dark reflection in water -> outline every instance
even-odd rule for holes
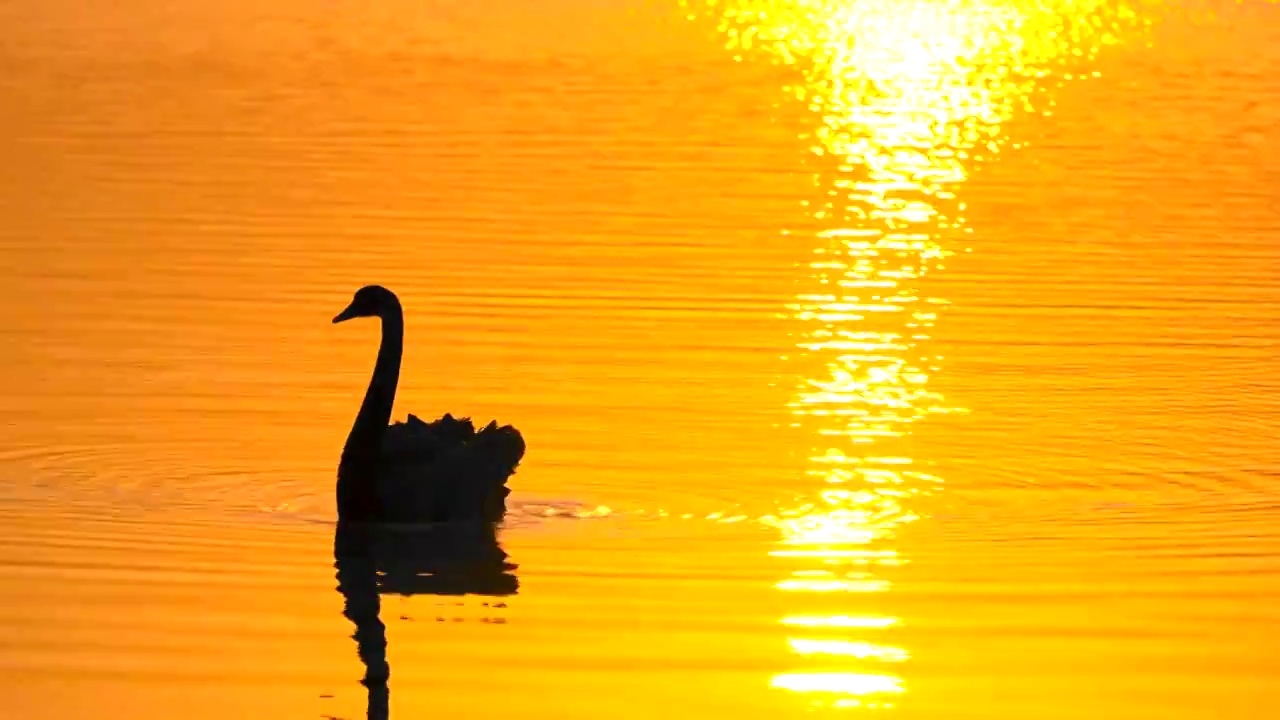
[[[380,617],[380,595],[389,593],[403,595],[467,595],[506,596],[518,592],[516,569],[498,543],[495,526],[487,523],[466,523],[408,526],[394,526],[364,523],[339,523],[335,530],[334,553],[338,591],[344,596],[344,616],[354,624],[357,653],[366,671],[361,683],[368,689],[368,719],[389,719],[389,670],[386,628]]]

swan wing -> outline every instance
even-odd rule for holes
[[[457,419],[447,416],[428,424],[411,415],[407,422],[390,425],[384,440],[384,458],[379,475],[379,494],[383,507],[393,515],[416,521],[476,519],[500,520],[505,513],[505,500],[510,491],[505,484],[523,456],[526,444],[519,432],[511,426],[498,426],[494,421],[477,433],[469,419]]]

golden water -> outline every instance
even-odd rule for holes
[[[0,336],[0,529],[0,687],[15,718],[363,717],[367,692],[333,569],[332,487],[337,456],[373,359],[375,324],[329,325],[358,285],[380,281],[399,292],[409,317],[398,415],[460,413],[515,423],[530,443],[500,542],[519,568],[513,596],[384,596],[393,716],[561,717],[1270,718],[1280,701],[1278,448],[1280,329],[1280,176],[1280,8],[1268,3],[1071,0],[717,0],[330,4],[128,0],[109,9],[20,0],[0,7]]]

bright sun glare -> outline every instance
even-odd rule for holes
[[[796,358],[804,368],[790,408],[797,423],[815,432],[810,472],[821,487],[812,501],[771,518],[783,535],[775,556],[807,561],[776,585],[781,591],[825,598],[830,612],[785,617],[783,625],[814,634],[787,638],[797,657],[821,659],[824,671],[776,674],[772,686],[800,693],[827,707],[890,707],[907,685],[886,666],[909,658],[906,649],[849,635],[884,632],[900,623],[898,618],[850,614],[860,595],[889,591],[890,583],[875,571],[905,562],[891,546],[898,527],[917,518],[908,507],[911,498],[938,486],[942,480],[922,471],[903,443],[914,423],[933,413],[956,411],[926,385],[940,362],[927,345],[944,299],[927,295],[926,276],[944,269],[947,258],[965,249],[965,205],[957,195],[976,163],[996,155],[1007,141],[1001,127],[1018,112],[1052,113],[1051,91],[1103,48],[1144,28],[1142,4],[1095,0],[681,0],[691,19],[712,18],[735,59],[761,59],[792,68],[796,79],[783,93],[806,107],[813,120],[807,138],[815,167],[815,194],[805,207],[820,227],[801,291],[787,310],[797,329]],[[832,659],[847,663],[847,669],[830,671]]]

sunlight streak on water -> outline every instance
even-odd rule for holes
[[[848,656],[860,659],[872,658],[892,662],[902,661],[908,658],[907,653],[901,649],[863,642],[854,642],[835,640],[816,640],[797,638],[790,638],[789,644],[793,652],[802,655],[837,655]]]
[[[1020,110],[1051,114],[1052,101],[1040,95],[1071,75],[1052,76],[1058,62],[1086,60],[1143,22],[1134,6],[1102,0],[1033,2],[976,0],[735,0],[725,3],[704,2],[736,60],[752,55],[795,69],[798,80],[784,88],[786,96],[804,104],[813,121],[807,140],[815,167],[815,197],[805,203],[815,227],[813,254],[788,314],[794,322],[799,383],[790,406],[794,424],[813,433],[809,473],[822,487],[813,501],[768,519],[783,535],[773,556],[805,560],[775,587],[788,593],[849,598],[828,612],[785,619],[786,624],[828,630],[832,637],[787,639],[796,656],[846,657],[857,672],[829,672],[829,668],[775,675],[771,685],[818,698],[816,704],[840,708],[892,707],[888,700],[907,691],[901,677],[877,671],[876,663],[905,661],[906,649],[834,633],[882,630],[900,620],[846,614],[854,597],[891,590],[883,571],[906,562],[892,547],[898,528],[917,519],[909,500],[940,485],[942,481],[921,467],[928,463],[907,445],[914,424],[934,413],[961,412],[927,385],[943,360],[928,343],[946,299],[931,296],[925,280],[965,247],[965,206],[957,193],[977,162],[995,156],[1007,141],[1001,126]]]
[[[838,707],[892,707],[882,700],[868,700],[854,699],[869,696],[875,697],[905,692],[899,678],[881,674],[837,673],[805,673],[803,674],[782,674],[774,676],[771,683],[774,687],[802,693],[822,693],[831,694],[838,697],[833,703]]]

